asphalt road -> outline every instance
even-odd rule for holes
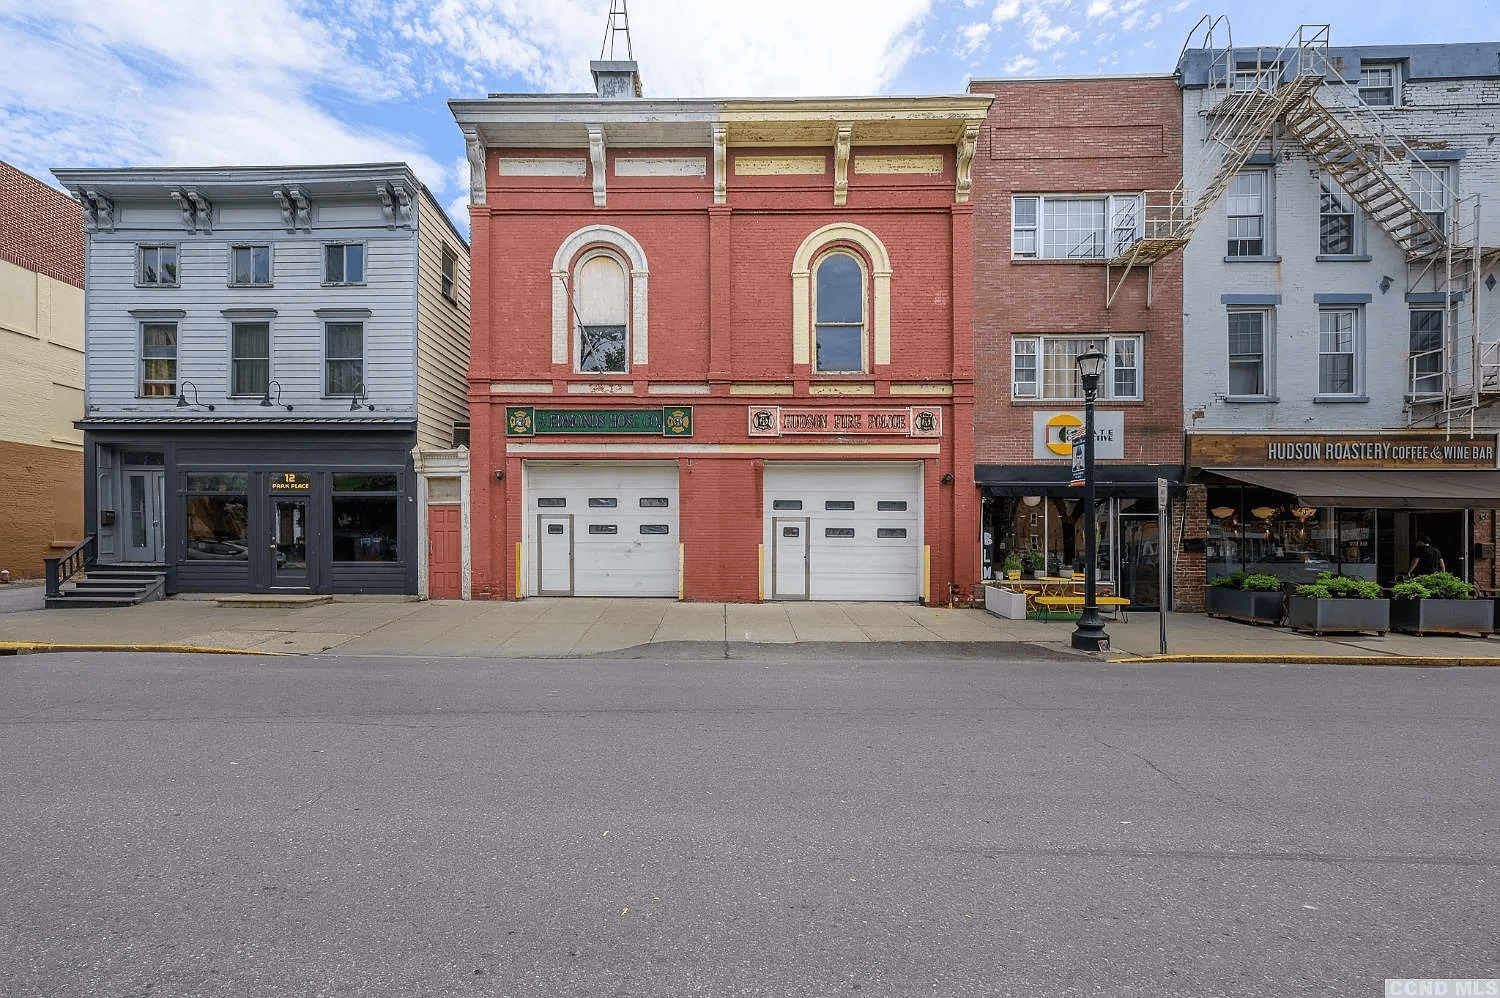
[[[910,995],[1379,995],[1384,977],[1499,977],[1500,671],[1333,667],[1111,665],[958,659],[913,661],[810,657],[790,648],[778,660],[441,661],[44,654],[0,659],[0,995],[23,996]]]

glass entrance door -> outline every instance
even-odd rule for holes
[[[1161,593],[1159,576],[1161,549],[1158,519],[1155,513],[1149,515],[1122,513],[1119,518],[1120,552],[1118,594],[1131,601],[1130,610],[1158,610],[1161,606]]]
[[[272,587],[278,589],[308,589],[308,568],[307,500],[303,498],[290,499],[276,498],[273,502],[272,531],[270,549],[273,558]]]
[[[127,513],[124,549],[124,559],[130,562],[161,563],[164,559],[163,511],[164,507],[163,474],[161,470],[130,471],[125,474]]]

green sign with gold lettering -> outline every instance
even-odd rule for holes
[[[613,435],[648,435],[672,437],[692,437],[692,406],[668,406],[657,409],[636,408],[624,409],[549,409],[530,407],[506,407],[506,436],[526,436],[560,434]]]

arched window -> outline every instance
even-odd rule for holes
[[[806,365],[815,373],[873,373],[890,363],[890,294],[892,274],[890,259],[881,240],[870,230],[852,223],[830,223],[809,234],[799,246],[792,261],[792,357],[794,365]]]
[[[856,373],[865,371],[865,291],[864,268],[854,255],[846,251],[835,251],[827,254],[816,264],[814,346],[814,371],[821,373]]]
[[[575,373],[620,374],[648,364],[647,322],[649,273],[643,248],[630,234],[615,226],[591,224],[572,233],[559,245],[552,266],[552,363],[570,365]]]
[[[629,368],[628,343],[628,290],[625,267],[617,257],[604,250],[586,254],[577,265],[574,287],[575,333],[574,349],[575,369],[582,373],[626,373]]]

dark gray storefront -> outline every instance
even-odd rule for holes
[[[279,592],[407,594],[417,592],[417,489],[412,459],[414,423],[368,422],[247,424],[243,423],[109,423],[85,421],[85,516],[97,536],[97,561],[102,565],[162,565],[167,575],[167,592]]]

